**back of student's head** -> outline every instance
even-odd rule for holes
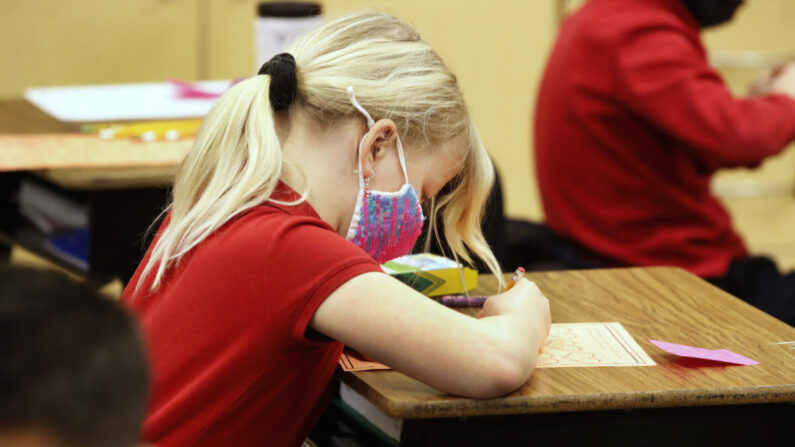
[[[0,267],[0,412],[0,445],[13,437],[35,436],[46,438],[55,446],[127,447],[137,444],[145,407],[148,378],[145,355],[135,322],[116,302],[102,297],[92,290],[57,273],[22,268]]]
[[[470,251],[486,262],[496,274],[499,267],[480,230],[480,223],[486,199],[494,179],[493,167],[474,126],[456,78],[436,53],[410,25],[388,14],[379,12],[361,12],[347,15],[325,24],[297,41],[289,51],[295,58],[297,83],[296,96],[286,115],[299,109],[327,125],[362,116],[348,99],[347,86],[353,86],[357,99],[375,120],[389,119],[394,122],[407,153],[416,150],[433,150],[434,145],[458,137],[465,141],[465,152],[461,158],[461,171],[451,192],[432,202],[428,223],[433,228],[437,211],[443,216],[446,241],[456,255],[470,262]],[[156,288],[168,266],[235,215],[268,200],[284,170],[294,168],[282,155],[269,94],[271,75],[258,75],[241,82],[220,98],[205,120],[194,144],[175,181],[171,208],[171,222],[156,245],[144,272],[156,271],[152,287]]]

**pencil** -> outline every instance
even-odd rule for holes
[[[526,272],[524,268],[520,266],[516,270],[513,275],[511,281],[507,286],[505,290],[506,291],[510,290],[523,276]]]

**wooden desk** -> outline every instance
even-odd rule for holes
[[[0,243],[17,244],[99,285],[116,276],[125,281],[131,276],[148,243],[144,233],[166,202],[169,186],[177,169],[178,161],[158,160],[157,166],[147,166],[146,160],[139,161],[136,166],[95,167],[81,168],[62,167],[41,170],[15,169],[11,166],[0,166]],[[67,260],[53,254],[45,245],[45,236],[20,216],[16,196],[22,180],[39,182],[58,192],[88,205],[91,232],[88,270],[83,270]],[[23,99],[0,100],[0,134],[47,134],[77,132],[80,125],[56,120]]]
[[[171,183],[182,156],[192,142],[168,143],[159,142],[142,144],[116,140],[107,141],[85,136],[98,148],[86,150],[72,147],[53,147],[43,154],[34,154],[41,157],[55,157],[67,155],[61,152],[75,149],[80,153],[76,160],[43,160],[41,164],[56,167],[32,170],[30,163],[37,164],[35,160],[23,160],[17,167],[14,159],[9,166],[0,162],[0,172],[25,170],[33,172],[37,175],[63,187],[84,190],[158,186]],[[0,100],[0,134],[27,134],[33,136],[37,134],[60,134],[79,133],[79,124],[61,122],[43,112],[27,101],[22,99]],[[122,159],[105,156],[94,156],[89,152],[98,150],[111,151],[107,147],[112,144],[124,145],[123,150],[129,151],[126,146],[140,146],[141,157],[126,156]],[[0,149],[0,160],[5,160],[4,151]],[[74,142],[60,145],[75,146]],[[57,138],[53,138],[54,145],[58,143]]]
[[[779,342],[795,341],[795,328],[773,318],[678,268],[643,268],[530,273],[526,276],[537,283],[550,300],[553,322],[620,322],[658,365],[649,367],[565,368],[536,369],[528,383],[509,396],[488,400],[472,400],[447,395],[395,371],[344,373],[341,379],[374,405],[394,418],[404,419],[400,445],[524,445],[540,441],[588,445],[603,439],[613,445],[668,445],[672,442],[701,444],[750,442],[756,446],[783,434],[795,416],[795,405],[774,403],[795,401],[795,352]],[[649,342],[648,338],[715,349],[726,348],[761,362],[755,366],[728,366],[681,359],[660,350]],[[493,291],[494,278],[481,276],[481,292]],[[613,433],[603,433],[605,424],[612,424]]]

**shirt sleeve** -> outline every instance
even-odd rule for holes
[[[291,218],[287,223],[281,226],[273,237],[267,255],[269,261],[264,277],[266,290],[281,294],[280,300],[284,300],[287,307],[293,336],[298,342],[312,342],[304,336],[308,325],[317,309],[327,297],[348,280],[364,273],[373,272],[382,272],[380,265],[362,250],[343,238],[326,225],[307,218]]]
[[[781,152],[795,137],[795,101],[783,95],[773,95],[755,98],[739,99],[732,96],[720,75],[708,65],[704,51],[700,44],[691,37],[672,26],[661,25],[637,28],[625,36],[617,54],[617,72],[619,98],[625,105],[648,121],[650,125],[691,147],[695,156],[711,168],[757,165],[766,157]]]

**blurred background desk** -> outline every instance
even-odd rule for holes
[[[139,161],[133,166],[72,168],[59,166],[54,160],[41,160],[43,166],[52,161],[53,168],[31,170],[6,159],[0,166],[0,244],[5,244],[6,256],[9,245],[16,244],[96,284],[103,284],[116,276],[125,282],[131,276],[147,245],[146,230],[165,205],[169,187],[177,167],[177,162],[169,163],[160,161],[158,166],[147,166]],[[87,265],[82,265],[55,253],[47,244],[47,236],[20,214],[19,190],[21,182],[32,182],[86,207],[88,215],[89,240]],[[78,132],[79,124],[59,122],[23,99],[0,100],[0,134],[53,134]],[[0,161],[4,149],[0,143]]]
[[[342,381],[385,414],[402,421],[400,445],[593,445],[598,442],[607,445],[770,445],[787,439],[795,409],[795,349],[781,342],[795,342],[795,329],[773,318],[678,268],[645,268],[531,273],[526,276],[536,282],[550,300],[554,323],[619,321],[658,365],[644,367],[548,368],[535,370],[528,383],[508,396],[487,400],[464,399],[447,395],[395,371],[342,373]],[[761,362],[754,366],[736,366],[677,358],[651,345],[649,338],[713,349],[726,348]],[[494,292],[494,279],[481,275],[480,292]],[[465,310],[473,316],[476,310]]]

